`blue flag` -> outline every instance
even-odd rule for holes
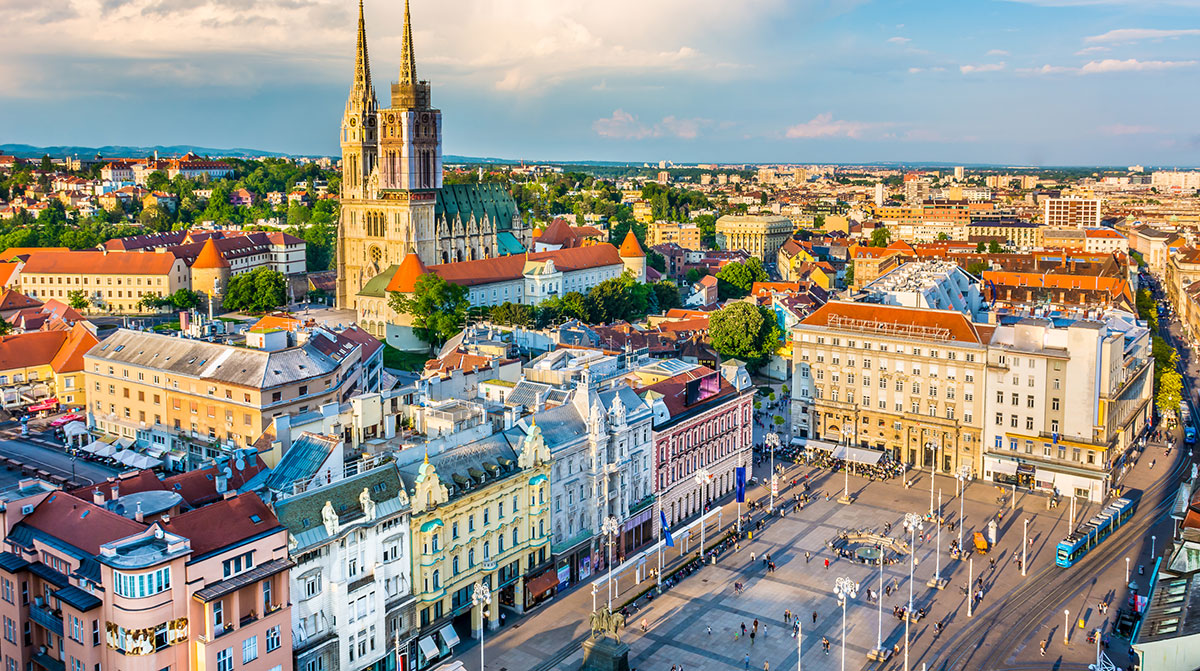
[[[740,503],[745,502],[745,496],[746,474],[745,467],[737,467],[735,471],[736,475],[736,501]]]
[[[666,547],[674,547],[674,543],[673,538],[669,530],[666,517],[665,516],[665,511],[660,510],[660,516],[661,526],[665,540]]]

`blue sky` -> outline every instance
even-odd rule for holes
[[[523,159],[709,162],[799,162],[936,161],[1025,165],[1200,165],[1200,0],[609,0],[603,3],[568,0],[412,0],[419,75],[432,81],[434,103],[444,111],[446,153]],[[337,130],[353,66],[356,4],[345,0],[0,0],[0,141],[39,144],[189,144],[308,153],[337,153]],[[396,0],[367,0],[368,35],[375,86],[384,100],[399,64],[402,4]]]

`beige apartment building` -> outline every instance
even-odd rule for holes
[[[698,225],[664,221],[656,221],[648,225],[647,238],[648,246],[670,243],[675,243],[684,249],[695,250],[702,250],[702,235]]]
[[[166,296],[178,290],[191,288],[190,270],[184,260],[168,253],[110,253],[106,251],[36,251],[30,254],[21,271],[21,292],[43,301],[53,298],[66,302],[73,291],[82,291],[91,304],[85,311],[116,312],[138,312],[138,301],[147,296]]]
[[[981,450],[988,341],[992,327],[974,324],[960,312],[834,301],[826,304],[796,326],[793,332],[793,434],[807,439],[810,446],[830,448],[844,442],[864,448],[886,451],[896,459],[923,468],[936,463],[942,472],[954,472],[962,465],[969,465],[974,473],[982,473]]]
[[[238,447],[250,447],[275,417],[305,413],[327,403],[344,401],[353,389],[360,373],[361,346],[321,347],[320,335],[302,345],[272,352],[123,329],[96,345],[84,357],[84,375],[89,405],[89,426],[105,434],[127,438],[165,453],[165,459],[175,467],[193,467]]]
[[[719,218],[716,223],[717,246],[723,250],[742,250],[763,261],[774,260],[778,251],[793,233],[793,225],[788,218],[780,216],[734,215],[726,215]]]

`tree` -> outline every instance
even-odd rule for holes
[[[200,307],[205,302],[205,296],[199,292],[182,288],[171,294],[164,299],[170,306],[178,310],[189,310]]]
[[[745,302],[734,302],[712,314],[710,318],[709,335],[713,346],[723,357],[743,359],[751,368],[758,369],[778,347],[782,336],[782,332],[776,322],[774,313],[767,309]]]
[[[768,276],[758,258],[752,258],[743,263],[734,262],[727,264],[720,269],[716,276],[718,280],[718,295],[721,300],[744,297],[749,293],[754,282],[766,281]]]
[[[688,269],[685,278],[689,284],[694,284],[700,281],[706,274],[704,271],[697,267],[695,267]]]
[[[1003,252],[1003,248],[1000,243],[996,240],[991,240],[988,244],[988,253],[993,254],[999,254]]]
[[[1160,416],[1174,416],[1178,411],[1182,401],[1182,376],[1174,370],[1170,370],[1163,373],[1157,385],[1156,406]]]
[[[855,262],[852,258],[845,266],[844,283],[848,286],[854,284],[855,270]]]
[[[938,234],[936,239],[939,241],[945,241],[950,240],[950,236],[946,233],[942,232]]]
[[[823,230],[825,223],[825,216],[822,214],[818,214],[814,216],[813,223],[813,228],[819,230]]]
[[[398,313],[410,315],[413,319],[413,327],[416,337],[433,346],[439,346],[462,330],[466,322],[466,316],[470,306],[467,287],[448,282],[435,274],[427,273],[419,278],[411,295],[393,292],[389,298],[389,306]]]
[[[619,277],[605,280],[591,289],[587,296],[588,319],[593,323],[610,323],[618,321],[635,321],[656,310],[657,304],[655,291],[651,285],[639,283],[628,272]]]
[[[976,246],[976,253],[984,253],[986,250],[986,243],[983,241],[979,241]]]
[[[41,172],[48,173],[52,171],[53,169],[51,158],[49,154],[45,154],[41,159],[40,168]]]
[[[986,263],[982,261],[972,261],[968,263],[967,272],[977,277],[981,275],[988,267]]]
[[[652,285],[655,293],[658,311],[663,312],[673,309],[678,308],[682,306],[682,299],[680,291],[678,287],[674,282],[667,280],[662,280]]]
[[[873,231],[871,235],[871,247],[887,247],[891,241],[891,233],[885,226],[877,226]]]
[[[1,316],[0,317],[0,336],[7,335],[12,331],[13,327],[10,323]]]
[[[287,282],[282,273],[265,267],[261,267],[250,272],[235,276],[230,279],[222,305],[225,310],[253,312],[266,312],[286,304],[286,290]]]
[[[89,305],[86,292],[83,290],[73,290],[68,293],[68,305],[75,310],[85,310]]]
[[[646,250],[646,259],[647,265],[661,273],[666,273],[666,261],[663,255],[652,249]]]

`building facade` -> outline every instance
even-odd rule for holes
[[[960,312],[834,301],[822,306],[793,329],[793,367],[792,406],[793,434],[828,445],[846,442],[860,447],[885,451],[898,461],[921,467],[936,465],[946,473],[968,464],[976,475],[982,472],[981,454],[988,327],[975,325]]]
[[[765,262],[774,261],[779,250],[791,236],[794,228],[790,220],[781,216],[733,215],[724,215],[716,221],[717,246],[723,250],[741,250]]]
[[[1067,197],[1065,198],[1046,198],[1043,207],[1043,223],[1049,228],[1100,228],[1101,201],[1097,199]]]
[[[484,627],[497,628],[500,605],[507,604],[522,612],[527,602],[527,592],[538,590],[537,584],[552,575],[550,493],[551,456],[539,429],[532,425],[524,441],[514,446],[502,433],[426,457],[425,461],[399,467],[412,506],[411,529],[413,563],[413,586],[418,622],[415,669],[425,669],[448,656],[460,642],[460,632],[480,636]],[[474,585],[483,583],[493,598],[485,617],[484,606],[472,603]]]
[[[145,297],[169,295],[180,289],[191,289],[191,272],[184,260],[166,253],[109,253],[105,251],[46,251],[31,254],[21,270],[21,290],[29,296],[41,300],[54,298],[66,301],[76,291],[82,292],[89,302],[86,311],[127,312],[140,312],[139,302]]]
[[[411,668],[415,627],[409,520],[409,501],[394,463],[389,463],[275,502],[274,511],[288,531],[288,552],[295,565],[291,572],[293,646],[293,669],[333,671],[403,671]]]

